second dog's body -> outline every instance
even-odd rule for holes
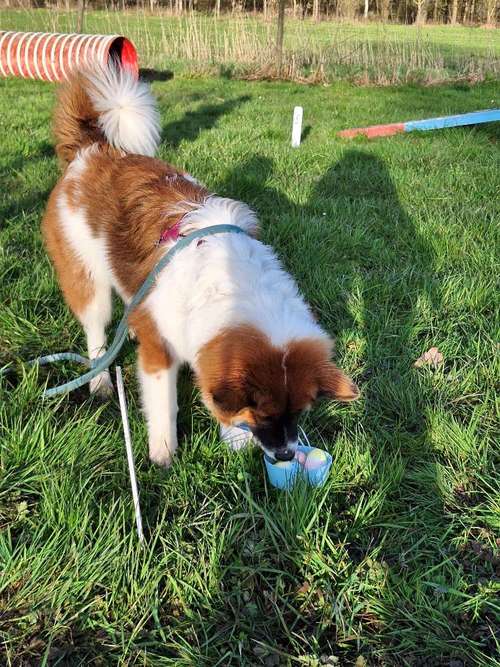
[[[294,454],[297,415],[323,393],[346,401],[355,398],[358,390],[329,360],[331,342],[314,319],[289,275],[282,269],[274,253],[254,237],[257,231],[257,218],[245,204],[212,195],[192,177],[152,158],[158,138],[157,111],[146,87],[112,68],[90,75],[79,75],[63,90],[56,113],[57,150],[66,170],[50,198],[43,224],[44,237],[67,302],[86,330],[89,357],[101,356],[106,346],[105,329],[111,318],[111,293],[113,288],[127,303],[156,263],[180,235],[216,224],[230,223],[244,229],[248,235],[227,233],[192,242],[163,270],[151,291],[129,320],[139,343],[139,373],[149,433],[150,457],[159,464],[168,465],[177,446],[176,427],[176,381],[179,365],[187,361],[194,371],[205,402],[222,424],[246,422],[270,455],[285,459]],[[91,382],[91,390],[106,393],[113,389],[108,371]]]

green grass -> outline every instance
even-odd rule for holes
[[[283,77],[296,80],[305,79],[328,81],[347,78],[356,82],[372,82],[383,85],[406,82],[432,83],[455,80],[479,81],[500,76],[500,31],[464,26],[413,26],[376,23],[354,23],[326,21],[319,24],[286,18]],[[198,13],[180,18],[164,14],[152,15],[140,11],[120,12],[89,12],[86,18],[85,31],[92,33],[116,33],[128,36],[137,46],[142,67],[170,68],[177,72],[212,73],[222,71],[225,75],[242,76],[270,76],[270,64],[274,62],[275,18],[268,21],[250,16],[224,16],[218,20]],[[76,13],[50,10],[17,10],[2,10],[0,16],[2,29],[57,31],[62,32],[75,30]]]
[[[248,201],[262,219],[264,241],[271,242],[337,343],[337,362],[358,381],[363,398],[349,406],[321,403],[303,424],[313,442],[331,451],[335,463],[325,488],[285,494],[268,487],[260,452],[228,453],[186,373],[181,377],[179,458],[167,473],[149,464],[134,369],[134,345],[129,342],[120,357],[125,376],[146,534],[145,547],[137,544],[118,405],[93,403],[83,390],[58,400],[40,401],[41,388],[74,376],[76,369],[31,370],[21,362],[42,353],[85,348],[81,330],[65,307],[40,239],[39,224],[46,199],[58,176],[49,133],[54,88],[48,84],[10,80],[0,82],[0,183],[1,256],[0,365],[13,364],[0,383],[0,629],[4,643],[2,665],[160,665],[193,666],[320,665],[321,656],[336,656],[329,664],[408,665],[498,665],[500,605],[498,601],[499,461],[495,383],[498,379],[498,269],[499,125],[493,125],[351,143],[336,139],[335,132],[345,127],[475,110],[499,105],[497,85],[383,89],[357,88],[344,84],[312,88],[293,84],[177,78],[152,84],[160,102],[163,130],[161,156],[190,171],[216,192]],[[305,140],[299,150],[289,148],[292,107],[298,103],[305,107]],[[444,365],[436,370],[413,367],[413,361],[434,344],[444,353]]]

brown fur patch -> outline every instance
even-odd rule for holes
[[[81,313],[94,296],[94,285],[84,264],[69,245],[63,233],[60,223],[57,208],[57,200],[62,186],[58,185],[51,194],[42,223],[42,231],[46,248],[53,262],[61,289],[67,303],[76,316]]]
[[[151,374],[169,368],[172,363],[171,357],[163,340],[160,335],[156,326],[151,316],[145,308],[139,308],[133,311],[129,319],[130,324],[133,328],[139,344],[139,348],[138,353],[142,368],[147,373]]]
[[[312,339],[292,341],[284,349],[273,346],[265,335],[251,326],[244,325],[228,329],[216,336],[203,347],[198,356],[198,381],[205,401],[213,410],[219,420],[226,424],[244,421],[253,426],[281,417],[285,414],[296,415],[310,406],[317,397],[323,395],[340,400],[352,400],[358,396],[357,387],[329,359],[331,346],[327,341]]]
[[[101,148],[87,153],[85,170],[73,177],[70,170],[63,184],[71,209],[84,209],[88,223],[95,236],[106,236],[113,271],[127,294],[131,295],[135,292],[164,252],[157,244],[163,232],[178,223],[185,214],[204,201],[209,194],[205,188],[189,181],[175,168],[156,159],[134,155],[120,156]]]
[[[98,125],[98,114],[94,109],[89,96],[85,88],[89,85],[84,73],[76,73],[69,81],[61,85],[58,89],[58,97],[54,113],[53,130],[56,140],[56,152],[61,163],[65,166],[73,160],[80,149],[95,143],[105,143],[104,135]]]
[[[288,384],[296,387],[300,397],[301,388],[305,393],[297,402],[303,402],[312,395],[312,400],[322,396],[328,397],[340,401],[350,401],[356,399],[359,395],[359,391],[356,386],[330,359],[332,344],[323,340],[304,339],[293,342],[289,345],[286,361]]]

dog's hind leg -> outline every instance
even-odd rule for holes
[[[83,310],[75,314],[81,323],[85,331],[87,340],[88,355],[91,360],[103,355],[106,350],[106,327],[109,323],[111,318],[111,285],[93,281],[93,295]],[[107,368],[90,381],[90,392],[95,393],[104,398],[109,397],[113,392],[113,387],[109,371]]]
[[[105,330],[111,319],[111,283],[105,268],[99,265],[95,261],[87,263],[85,242],[80,245],[82,252],[76,252],[73,239],[68,237],[67,230],[71,224],[75,231],[82,228],[85,224],[80,215],[68,210],[63,224],[61,213],[61,207],[56,205],[56,195],[52,195],[42,225],[46,246],[55,268],[62,291],[66,302],[75,316],[81,322],[86,334],[89,359],[95,359],[106,351],[106,334]],[[90,381],[90,391],[104,398],[112,394],[113,388],[109,372],[105,370]],[[84,229],[81,235],[84,238]]]

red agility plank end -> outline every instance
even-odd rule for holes
[[[394,135],[405,131],[405,123],[392,123],[394,124],[378,125],[362,128],[357,128],[349,129],[338,132],[338,136],[345,138],[352,138],[356,136],[363,135],[369,138],[371,138]]]

